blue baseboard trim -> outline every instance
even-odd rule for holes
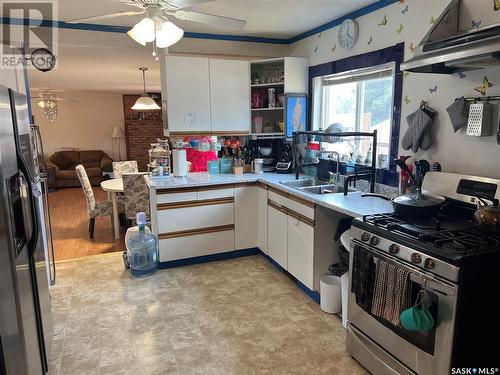
[[[246,249],[214,254],[202,256],[193,257],[189,258],[176,260],[172,261],[162,262],[159,263],[159,268],[161,269],[178,267],[182,266],[198,264],[210,262],[230,259],[261,254],[260,250],[257,248],[249,248],[251,249]]]
[[[299,288],[305,293],[315,302],[320,305],[320,296],[319,292],[318,292],[311,290],[292,275],[288,272],[285,269],[269,256],[263,252],[259,249],[259,253],[265,258],[279,271],[283,273],[296,283]]]

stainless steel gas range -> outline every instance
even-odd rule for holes
[[[495,308],[500,286],[500,235],[483,233],[477,229],[472,221],[476,200],[475,195],[479,193],[500,199],[500,180],[430,171],[424,178],[423,189],[448,198],[439,214],[432,217],[408,218],[392,213],[367,216],[355,219],[351,230],[350,261],[351,267],[361,250],[374,259],[382,259],[407,271],[411,293],[410,297],[413,302],[421,289],[425,289],[431,297],[432,303],[429,309],[436,323],[431,330],[416,331],[407,330],[373,314],[365,307],[360,307],[352,290],[349,295],[347,338],[347,351],[373,374],[419,374],[426,375],[451,374],[453,369],[474,368],[498,368],[500,364],[500,316]],[[392,299],[392,295],[388,293],[383,298]]]

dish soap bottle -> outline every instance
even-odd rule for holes
[[[130,252],[129,260],[131,273],[137,277],[143,277],[151,275],[156,272],[158,265],[158,261],[157,242],[156,238],[153,234],[145,232],[146,219],[146,215],[143,211],[136,214],[136,221],[140,231],[134,235],[129,237],[127,245]]]

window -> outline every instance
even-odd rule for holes
[[[377,130],[378,134],[377,145],[377,153],[378,157],[377,164],[378,168],[388,168],[390,151],[393,108],[394,84],[394,64],[390,63],[379,66],[325,76],[315,77],[313,81],[313,130],[325,130],[331,125],[335,124],[335,130],[349,132],[353,131],[370,132]],[[328,144],[324,144],[324,149],[338,151],[344,157],[348,157],[351,152],[357,153],[362,161],[370,151],[371,143],[368,139],[354,142],[347,142]]]

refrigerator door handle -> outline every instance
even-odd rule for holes
[[[29,256],[32,256],[36,248],[38,242],[39,226],[36,213],[36,207],[33,194],[33,184],[30,177],[29,171],[22,158],[23,157],[18,156],[18,164],[20,171],[24,174],[26,182],[28,186],[28,200],[30,204],[30,208],[29,210],[31,218],[31,224],[32,232],[27,244]]]
[[[41,177],[41,183],[43,187],[44,203],[44,214],[47,218],[46,228],[47,242],[50,249],[50,254],[48,254],[49,268],[50,284],[53,286],[56,282],[56,273],[55,260],[54,245],[52,236],[51,223],[50,210],[48,196],[48,182],[46,177]]]

